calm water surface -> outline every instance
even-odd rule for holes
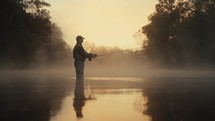
[[[15,76],[5,77],[1,76],[0,81],[0,120],[3,121],[77,121],[209,121],[214,120],[215,106],[215,78],[169,78],[165,77],[159,78],[129,77],[103,77],[85,78],[85,92],[87,97],[91,99],[80,103],[75,103],[73,99],[74,97],[73,93],[74,89],[75,79],[71,77],[40,77],[36,76],[32,77],[24,76]]]

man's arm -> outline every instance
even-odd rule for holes
[[[95,54],[87,53],[83,47],[81,46],[79,46],[79,51],[81,54],[82,55],[87,58],[89,58],[89,60],[92,60],[92,58],[96,58],[98,56]]]

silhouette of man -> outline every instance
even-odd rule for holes
[[[78,100],[83,100],[85,99],[84,92],[84,63],[86,58],[88,58],[91,62],[92,58],[96,58],[98,56],[95,54],[87,53],[83,47],[82,45],[83,41],[85,38],[81,37],[83,36],[80,36],[80,35],[76,37],[76,41],[77,41],[76,45],[74,47],[73,52],[74,64],[76,71],[76,78],[75,93],[74,91],[75,95],[75,99]]]

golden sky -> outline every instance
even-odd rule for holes
[[[117,46],[121,48],[134,48],[139,47],[136,40],[133,36],[135,32],[137,32],[140,28],[148,23],[148,17],[154,10],[157,0],[45,0],[52,5],[48,8],[51,14],[52,20],[54,22],[60,27],[64,34],[64,38],[72,47],[76,41],[75,38],[77,35],[81,35],[85,37],[85,40],[98,46],[103,45],[112,47]]]

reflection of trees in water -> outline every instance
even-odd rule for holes
[[[147,96],[141,96],[141,95],[137,97],[136,98],[134,101],[133,106],[134,104],[134,109],[139,112],[141,113],[142,111],[144,114],[148,114],[146,112],[148,105],[147,107],[148,100]]]
[[[2,80],[1,78],[0,87],[0,115],[1,113],[0,120],[3,121],[49,121],[52,115],[53,116],[54,115],[60,110],[61,106],[61,102],[63,98],[71,92],[72,87],[71,80],[67,80],[47,79],[25,79],[17,78],[19,79],[14,79]]]
[[[197,79],[184,79],[179,80],[157,80],[157,83],[151,84],[152,85],[149,84],[147,88],[144,88],[144,94],[146,94],[148,98],[148,107],[147,114],[148,114],[152,117],[152,121],[208,121],[212,119],[213,119],[215,110],[215,103],[214,105],[215,99],[214,95],[215,93],[215,81],[214,83],[212,79],[201,80]],[[156,81],[151,81],[154,82]]]

